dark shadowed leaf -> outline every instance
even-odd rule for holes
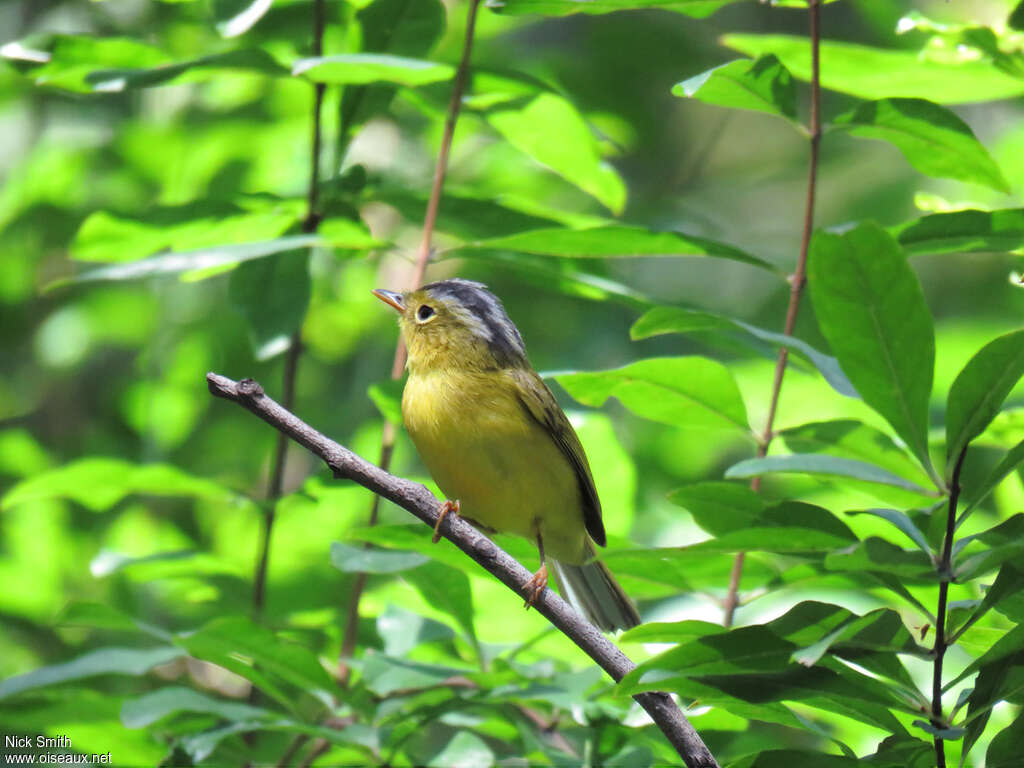
[[[680,488],[668,493],[669,500],[689,511],[698,525],[713,536],[719,536],[735,530],[740,530],[757,522],[765,507],[762,497],[745,485],[723,482],[702,482]]]
[[[558,374],[555,379],[577,400],[592,407],[601,407],[610,396],[619,399],[628,409],[645,418],[688,429],[738,429],[745,435],[749,435],[745,409],[740,393],[728,369],[720,363],[701,357],[644,359],[621,368],[607,371]]]
[[[748,525],[717,534],[715,538],[688,547],[688,551],[713,551],[730,552],[743,550],[798,553],[827,552],[850,544],[857,539],[847,526],[824,508],[795,501],[788,501],[766,508]]]
[[[970,488],[966,489],[965,496],[971,500],[961,516],[961,518],[965,517],[992,492],[999,483],[1024,462],[1024,440],[1008,451],[981,485],[975,489]]]
[[[1024,555],[1024,514],[1019,513],[984,532],[963,538],[956,542],[954,553],[954,572],[958,581],[966,581],[998,567],[1004,563],[1017,560]]]
[[[966,123],[951,111],[932,102],[922,99],[893,98],[863,103],[853,110],[836,118],[833,123],[833,130],[844,130],[857,137],[888,141],[896,146],[915,169],[929,176],[954,179],[984,185],[1001,192],[1009,193],[1009,187],[997,165]]]
[[[774,55],[769,54],[754,61],[743,59],[729,62],[683,81],[672,87],[673,94],[721,106],[765,112],[796,121],[796,90],[789,72]]]
[[[949,391],[946,414],[947,456],[946,476],[950,474],[961,453],[973,439],[983,432],[998,412],[1006,397],[1024,374],[1024,329],[994,339],[976,353],[957,376]]]
[[[239,265],[230,275],[229,295],[233,304],[247,320],[253,349],[257,359],[264,360],[284,352],[290,345],[292,336],[299,330],[305,318],[312,291],[309,269],[309,251],[304,249],[273,254],[269,258],[249,261]]]
[[[1005,728],[995,735],[986,751],[985,764],[986,768],[1020,768],[1024,763],[1024,757],[1021,753],[1021,746],[1024,742],[1024,718],[1018,716]]]
[[[857,572],[878,571],[893,576],[909,579],[932,581],[938,578],[935,567],[928,556],[918,550],[908,551],[878,537],[870,537],[848,548],[834,552],[826,556],[824,563],[828,570]]]
[[[355,573],[359,572],[383,574],[403,571],[421,566],[430,559],[415,552],[370,549],[359,547],[353,547],[337,542],[332,542],[330,556],[332,565],[344,572]]]
[[[729,763],[729,768],[854,768],[862,764],[856,759],[848,757],[817,752],[792,750],[769,750]]]
[[[999,71],[984,60],[949,60],[923,56],[916,50],[894,50],[824,39],[820,45],[821,60],[829,64],[821,68],[821,83],[825,88],[853,95],[865,99],[879,99],[897,97],[916,97],[944,104],[970,103],[1012,97],[1024,93],[1024,81]],[[796,78],[806,81],[810,80],[810,43],[806,37],[783,35],[725,34],[722,43],[749,56],[775,54]]]
[[[847,376],[868,405],[885,417],[931,475],[933,471],[928,453],[928,407],[934,372],[934,334],[932,320],[919,283],[894,239],[875,224],[864,223],[840,236],[821,232],[814,234],[809,262],[808,283],[819,325]]]
[[[793,454],[744,460],[728,468],[725,473],[725,478],[745,478],[774,473],[796,473],[848,477],[868,482],[890,485],[924,496],[937,495],[908,480],[867,462],[822,454]]]
[[[125,701],[121,710],[121,721],[126,728],[143,728],[168,716],[180,712],[187,712],[211,714],[230,721],[266,719],[274,717],[275,713],[239,702],[215,698],[192,689],[176,686],[169,686],[157,690],[138,698]]]
[[[123,648],[105,648],[90,652],[64,663],[41,667],[30,672],[0,681],[0,699],[33,689],[79,679],[110,674],[139,676],[147,673],[154,667],[173,661],[184,656],[184,652],[179,648],[165,646],[149,649]]]
[[[889,509],[870,509],[849,512],[852,514],[865,514],[878,517],[889,522],[914,542],[927,555],[931,556],[932,552],[925,536],[906,513],[899,510]]]
[[[428,562],[418,567],[404,571],[403,578],[414,586],[431,606],[451,616],[473,645],[477,644],[476,636],[473,620],[474,615],[471,586],[468,578],[462,570],[437,562]],[[413,553],[401,553],[407,555]]]
[[[977,210],[966,210],[931,214],[894,227],[889,230],[908,254],[931,254],[996,251],[1011,251],[1024,246],[1024,209],[1016,208],[991,211]]]

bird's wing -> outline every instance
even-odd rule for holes
[[[516,368],[505,370],[513,379],[520,402],[526,411],[552,438],[575,472],[581,494],[585,526],[592,539],[601,546],[606,546],[606,537],[602,520],[600,503],[586,456],[576,433],[548,387],[533,370]]]

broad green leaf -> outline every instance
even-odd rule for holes
[[[1011,28],[1020,31],[1024,31],[1024,0],[1022,2],[1018,2],[1008,18],[1007,25]]]
[[[408,652],[422,644],[438,641],[449,641],[454,635],[454,631],[445,624],[399,608],[391,604],[376,618],[376,632],[382,642],[386,654],[393,657],[406,656]]]
[[[749,436],[745,407],[735,382],[725,365],[699,356],[674,358],[654,358],[637,361],[622,368],[599,372],[557,374],[556,379],[577,401],[592,407],[600,407],[611,397],[615,397],[637,415],[656,421],[690,429],[737,429]]]
[[[855,542],[857,538],[846,525],[824,508],[795,501],[787,501],[764,509],[755,520],[744,526],[718,534],[715,538],[690,546],[688,551],[712,551],[716,552],[761,551],[791,553],[828,552]]]
[[[720,624],[703,621],[689,620],[676,622],[649,622],[628,630],[618,638],[623,642],[641,642],[645,643],[664,642],[681,642],[688,641],[711,634],[719,634],[728,630]]]
[[[997,568],[1005,562],[1012,562],[1024,555],[1024,514],[1019,513],[984,532],[960,539],[955,544],[953,570],[957,581],[964,582]],[[974,543],[981,543],[981,547],[974,547]]]
[[[626,203],[626,187],[618,173],[601,159],[597,141],[590,127],[572,104],[563,98],[552,93],[541,93],[519,109],[501,109],[488,113],[487,119],[498,132],[515,147],[592,196],[614,213],[621,213]]]
[[[70,248],[70,255],[77,260],[99,262],[132,262],[163,250],[186,251],[240,243],[269,240],[282,236],[301,216],[305,204],[300,201],[283,201],[270,205],[255,201],[238,206],[211,200],[204,200],[181,206],[159,207],[148,210],[143,216],[129,218],[102,211],[91,214],[80,227]]]
[[[229,296],[233,305],[246,319],[255,356],[259,360],[266,360],[287,350],[293,336],[300,329],[305,318],[312,292],[312,285],[309,267],[310,255],[307,249],[272,254],[269,258],[248,261],[239,265],[231,274],[229,280]]]
[[[875,224],[865,223],[841,235],[816,232],[812,241],[808,270],[808,284],[819,324],[845,373],[868,405],[884,417],[934,478],[928,450],[928,405],[933,381],[935,345],[932,320],[919,283],[893,238]]]
[[[785,346],[814,365],[830,385],[839,393],[849,397],[860,397],[840,368],[836,359],[824,354],[805,342],[794,337],[765,330],[736,319],[708,311],[666,306],[651,308],[636,321],[630,330],[631,338],[635,340],[666,333],[677,333],[721,329],[735,329],[778,347]]]
[[[446,18],[444,6],[437,0],[376,0],[361,8],[355,15],[356,23],[349,26],[349,37],[359,39],[350,41],[350,50],[358,50],[363,53],[385,54],[422,59],[427,57],[444,31]],[[385,111],[396,93],[396,89],[378,84],[373,86],[350,86],[343,89],[340,116],[342,130],[347,136],[372,117]]]
[[[901,736],[890,736],[883,740],[874,754],[862,759],[862,763],[875,768],[931,768],[935,758],[934,748],[932,744],[913,738],[908,735]]]
[[[677,489],[668,494],[670,501],[688,510],[699,526],[713,536],[718,536],[756,524],[766,506],[762,497],[747,486],[734,483],[718,482],[702,482]]]
[[[137,465],[120,459],[95,457],[80,459],[58,468],[34,476],[14,486],[0,501],[0,508],[6,510],[24,502],[57,499],[69,499],[94,511],[108,509],[130,494],[201,498],[226,503],[238,503],[242,500],[232,491],[212,481],[190,475],[175,467],[164,464]]]
[[[267,241],[224,245],[179,253],[171,252],[140,260],[99,268],[51,283],[46,288],[53,288],[72,283],[132,280],[185,272],[207,271],[230,266],[298,248],[320,246],[325,244],[317,235],[290,235]]]
[[[833,571],[845,571],[858,573],[876,571],[905,580],[911,579],[929,581],[938,580],[938,575],[930,558],[920,551],[908,551],[878,537],[870,537],[843,550],[839,550],[826,556],[824,562],[826,569]]]
[[[466,674],[467,669],[450,666],[423,663],[404,659],[389,657],[373,649],[368,649],[363,659],[362,675],[368,689],[379,696],[385,696],[393,691],[411,688],[422,688],[436,685],[449,678]]]
[[[94,89],[85,79],[93,71],[106,68],[152,67],[167,64],[170,56],[155,47],[127,37],[94,37],[83,35],[52,35],[41,39],[22,43],[7,43],[0,52],[10,63],[32,79],[35,85],[59,88],[77,92],[89,92]]]
[[[1008,562],[1002,565],[995,580],[988,588],[983,599],[965,621],[952,635],[953,642],[993,608],[1008,618],[1019,623],[1024,617],[1024,573],[1012,563]]]
[[[768,54],[754,61],[743,59],[726,63],[683,81],[673,87],[672,93],[677,96],[693,98],[703,102],[728,107],[765,112],[796,121],[796,90],[789,72],[774,55]]]
[[[448,766],[452,768],[489,768],[495,764],[495,755],[487,743],[470,731],[459,731],[431,761],[431,765]]]
[[[497,12],[511,15],[540,14],[552,16],[561,16],[578,13],[591,14],[601,14],[624,10],[655,9],[674,11],[698,18],[709,16],[721,7],[736,0],[493,0],[488,5]]]
[[[839,116],[833,122],[833,130],[844,130],[857,137],[888,141],[896,146],[915,169],[926,175],[980,184],[1008,194],[1009,186],[995,162],[974,135],[969,126],[950,110],[924,99],[890,98],[861,104],[852,111]]]
[[[455,68],[447,64],[420,59],[377,53],[353,53],[301,59],[293,65],[291,74],[304,77],[316,82],[337,85],[380,83],[390,83],[410,87],[426,85],[451,79],[455,73]]]
[[[969,442],[982,433],[998,412],[1005,399],[1024,374],[1024,329],[994,339],[976,353],[957,376],[949,391],[946,413],[947,457],[946,473],[949,477],[961,453],[966,449]]]
[[[107,603],[77,602],[68,604],[58,617],[55,623],[59,625],[70,626],[82,626],[131,632],[138,629],[136,621],[126,614]]]
[[[632,594],[639,597],[641,593],[654,597],[676,597],[682,592],[714,591],[720,589],[721,584],[728,583],[733,558],[723,557],[720,552],[704,551],[693,548],[667,547],[655,548],[601,552],[601,558],[618,578],[631,581],[629,588]],[[751,556],[746,563],[743,576],[753,584],[762,584],[778,576],[778,569]]]
[[[968,489],[966,496],[971,500],[961,516],[961,520],[976,508],[995,488],[1001,482],[1024,462],[1024,440],[1007,452],[984,482],[976,489]]]
[[[878,517],[889,522],[909,538],[927,555],[932,556],[932,551],[925,536],[913,522],[907,514],[899,510],[889,509],[870,509],[853,511],[848,514],[865,514]]]
[[[273,0],[214,0],[212,5],[218,33],[225,38],[234,38],[243,34],[253,27],[267,12],[273,6]]]
[[[29,672],[0,681],[0,699],[30,690],[69,681],[102,675],[114,674],[139,676],[147,673],[154,667],[171,662],[182,657],[185,653],[179,648],[163,646],[150,649],[122,648],[105,648],[90,652],[67,662],[42,667]]]
[[[177,686],[168,686],[137,698],[125,701],[121,710],[121,721],[126,728],[144,728],[172,714],[184,712],[211,714],[230,721],[267,719],[276,716],[273,712],[238,702],[215,698],[191,689]]]
[[[921,98],[943,104],[969,103],[1011,98],[1024,93],[1024,81],[1005,74],[984,61],[967,59],[953,61],[923,56],[919,51],[885,49],[824,39],[820,45],[820,58],[825,64],[821,69],[821,82],[823,87],[869,100],[905,97]],[[722,43],[749,56],[776,55],[796,78],[806,81],[810,80],[810,41],[805,37],[785,35],[729,34],[723,36]]]
[[[804,751],[789,749],[777,749],[764,751],[740,759],[729,764],[729,768],[855,768],[862,765],[860,761],[855,758],[818,752]]]
[[[1024,247],[1024,208],[992,210],[967,210],[936,213],[893,227],[889,230],[909,255],[998,251],[1011,251]]]
[[[794,454],[744,460],[728,468],[725,473],[725,478],[748,478],[770,473],[794,473],[848,477],[873,483],[879,483],[894,486],[923,496],[936,495],[934,491],[929,491],[904,478],[867,462],[822,454]]]
[[[396,424],[402,424],[401,402],[404,385],[404,380],[396,380],[388,378],[371,384],[368,390],[368,395],[385,419]]]
[[[438,562],[428,562],[418,567],[403,572],[403,579],[411,583],[431,606],[453,617],[459,627],[466,635],[474,646],[478,645],[473,621],[474,613],[470,582],[464,571]]]
[[[295,708],[296,696],[280,687],[279,682],[289,683],[327,703],[331,701],[336,687],[328,674],[312,652],[302,645],[279,639],[274,633],[244,617],[226,616],[213,619],[197,630],[179,635],[176,642],[192,656],[220,665],[245,678],[290,709]]]
[[[429,562],[429,558],[414,552],[368,549],[364,547],[353,547],[337,542],[331,542],[330,558],[332,565],[344,572],[355,573],[359,572],[383,574],[403,571],[421,566],[425,563]]]
[[[1024,742],[1024,718],[1018,716],[1006,727],[994,736],[988,747],[985,758],[985,768],[1020,768],[1022,762],[1021,757],[1020,747]]]
[[[687,256],[707,256],[733,260],[775,271],[771,264],[731,246],[708,239],[671,232],[657,232],[635,227],[610,225],[583,229],[552,228],[528,231],[467,244],[464,248],[514,251],[547,256],[578,258],[612,258]]]
[[[237,49],[191,60],[171,63],[164,63],[158,66],[140,69],[130,68],[102,69],[89,72],[84,81],[96,92],[119,92],[129,89],[144,88],[173,83],[198,82],[211,79],[226,71],[237,70],[255,72],[271,76],[288,76],[288,70],[262,49]]]

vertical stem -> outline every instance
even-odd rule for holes
[[[275,505],[282,492],[287,444],[287,439],[279,435],[275,448],[272,469],[265,502],[266,506],[260,540],[260,551],[254,575],[253,600],[253,612],[257,618],[262,614],[266,600],[266,580],[272,531],[275,519]],[[314,99],[312,115],[312,136],[310,162],[310,180],[307,193],[307,214],[302,224],[302,232],[313,233],[319,227],[320,217],[318,210],[319,166],[321,146],[321,111],[325,86],[319,83],[314,85]],[[298,362],[302,350],[300,333],[296,331],[291,337],[285,359],[282,387],[282,403],[289,410],[293,409]],[[312,48],[314,56],[321,56],[323,51],[323,37],[325,25],[325,0],[315,0],[313,11]]]
[[[942,685],[944,656],[948,645],[946,638],[946,617],[949,586],[952,580],[951,554],[955,532],[955,523],[960,487],[960,472],[968,449],[965,445],[958,458],[953,472],[950,491],[946,528],[938,571],[940,579],[935,636],[933,651],[934,661],[932,687],[931,718],[932,725],[939,729],[945,727],[942,721]],[[946,762],[943,739],[935,735],[934,744],[938,768],[946,768]]]
[[[806,265],[810,241],[813,229],[819,149],[821,137],[820,106],[820,0],[808,0],[811,50],[811,74],[808,178],[802,236],[796,269],[790,280],[790,297],[785,320],[784,333],[788,336],[793,333],[806,280]],[[757,453],[758,458],[766,456],[774,435],[773,426],[788,358],[788,348],[782,345],[777,358],[765,427],[760,437]],[[735,557],[723,610],[723,624],[731,627],[738,600],[738,593],[744,562],[744,552],[739,552]],[[760,477],[754,477],[750,487],[756,492],[760,490]]]
[[[453,138],[468,77],[479,0],[470,0],[462,52],[454,80],[439,152],[424,221],[421,239],[409,287],[415,289],[421,284],[429,261],[432,238],[440,203]],[[359,605],[367,578],[366,573],[357,573],[354,581],[344,628],[339,663],[339,672],[342,684],[346,686],[351,672],[344,660],[355,651],[359,614]],[[397,430],[393,423],[385,422],[382,436],[379,466],[387,472],[392,457]],[[402,377],[406,361],[406,349],[399,335],[390,376],[396,380]],[[380,497],[374,494],[368,523],[371,527],[377,523]]]

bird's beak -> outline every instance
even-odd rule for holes
[[[405,311],[405,302],[402,294],[396,292],[383,289],[375,289],[371,292],[381,300],[392,307],[401,314]]]

